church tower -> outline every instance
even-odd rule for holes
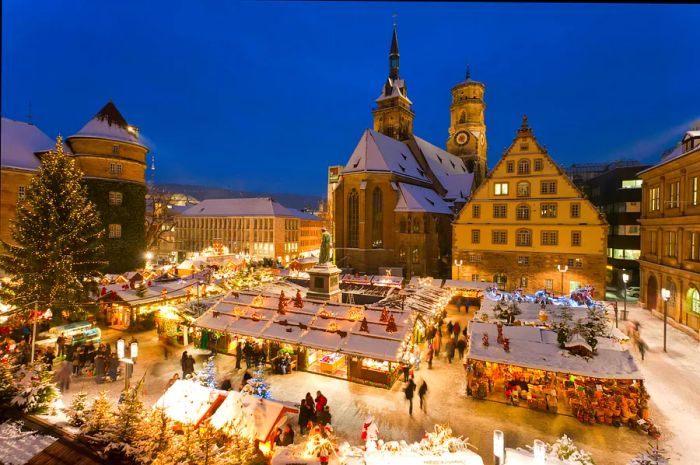
[[[485,178],[487,170],[487,153],[486,130],[484,119],[485,106],[484,99],[485,84],[472,80],[469,67],[467,67],[465,80],[452,88],[452,103],[450,107],[451,121],[447,143],[447,151],[461,158],[470,172],[476,172],[475,181],[475,188]]]
[[[399,77],[399,52],[396,25],[394,27],[389,56],[389,75],[376,102],[378,107],[373,110],[374,120],[374,130],[400,141],[407,140],[413,135],[413,124],[414,114],[411,108],[412,102],[408,100],[405,81]]]

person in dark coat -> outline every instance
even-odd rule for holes
[[[242,341],[239,340],[236,345],[236,355],[235,353],[236,363],[235,368],[240,370],[241,366],[242,350]]]
[[[311,410],[307,403],[306,399],[302,399],[300,405],[299,415],[298,422],[300,430],[300,434],[303,435],[305,434],[305,428],[306,428],[311,416]]]
[[[409,381],[405,389],[404,390],[406,399],[409,401],[409,415],[412,416],[413,402],[413,401],[416,385],[413,379],[409,379]]]
[[[447,331],[448,335],[451,335],[453,331],[453,326],[454,326],[452,322],[450,320],[447,324]]]
[[[102,384],[105,372],[105,360],[104,355],[100,354],[95,357],[95,380],[97,384]]]
[[[427,405],[426,396],[428,389],[427,384],[425,380],[423,380],[418,390],[418,394],[420,402],[420,406],[421,410],[425,413],[427,413]]]
[[[289,424],[286,424],[281,436],[280,445],[282,446],[286,446],[290,445],[294,443],[294,432]]]
[[[464,337],[460,337],[457,342],[457,346],[456,346],[459,353],[460,360],[462,360],[464,356],[464,353],[466,349],[466,340]]]
[[[453,339],[449,337],[447,344],[446,349],[448,361],[451,364],[454,357],[455,349],[455,344]]]
[[[312,413],[310,418],[311,420],[315,420],[315,412],[316,414],[315,402],[313,398],[310,393],[311,392],[307,392],[305,398],[306,402]]]
[[[325,427],[326,425],[331,424],[331,420],[332,416],[330,413],[328,404],[327,406],[326,404],[321,411],[317,413],[317,422],[321,425]]]
[[[116,355],[116,354],[113,353],[110,355],[108,367],[109,377],[110,377],[112,381],[116,381],[117,377],[117,372],[119,364],[119,361]]]
[[[403,364],[402,367],[402,369],[404,377],[404,382],[408,382],[409,378],[410,366],[407,364]]]
[[[188,352],[185,350],[182,354],[180,362],[181,364],[182,374],[183,372],[182,378],[184,379],[186,375],[186,367],[188,356]]]
[[[195,363],[194,359],[192,355],[189,355],[185,362],[184,378],[188,376],[186,375],[190,375],[194,374],[194,367]]]
[[[459,336],[461,328],[458,322],[456,322],[453,327],[453,331],[455,342]]]

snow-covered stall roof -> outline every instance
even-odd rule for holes
[[[162,408],[167,416],[176,422],[184,424],[197,425],[222,402],[228,391],[223,391],[206,387],[195,381],[191,380],[177,380],[160,398],[153,407]]]
[[[358,172],[388,172],[426,182],[430,181],[407,145],[392,138],[370,129],[366,129],[343,170],[343,174]]]
[[[181,217],[218,217],[241,216],[263,216],[286,217],[300,217],[301,212],[289,209],[273,199],[269,197],[261,197],[257,198],[236,198],[214,199],[207,199],[189,208],[181,213]]]
[[[131,306],[135,306],[147,304],[159,301],[167,300],[184,297],[188,294],[188,289],[193,288],[189,291],[192,296],[196,295],[195,290],[196,281],[190,281],[186,282],[178,281],[165,282],[151,281],[151,285],[145,287],[142,295],[139,295],[139,290],[130,287],[124,290],[125,284],[112,284],[104,286],[100,286],[100,299],[108,302],[112,300],[118,300]]]
[[[556,333],[545,329],[529,326],[503,326],[503,334],[510,339],[510,351],[506,352],[501,345],[497,343],[497,325],[472,321],[469,325],[469,334],[470,342],[467,358],[534,369],[585,376],[602,379],[644,379],[630,353],[611,343],[604,343],[598,346],[596,355],[590,358],[585,358],[573,355],[556,344]],[[489,334],[489,346],[484,346],[482,342],[483,333]]]
[[[40,165],[39,159],[34,153],[47,150],[52,148],[54,143],[47,135],[34,125],[1,117],[1,124],[0,155],[0,162],[3,167],[8,167],[34,171],[38,170]]]
[[[399,194],[396,206],[394,209],[395,212],[423,212],[445,214],[451,214],[452,212],[448,203],[443,200],[434,190],[427,188],[410,184],[402,183],[398,183],[399,190]]]
[[[235,430],[230,432],[240,434],[245,437],[263,442],[267,441],[274,430],[280,423],[286,413],[297,414],[299,410],[278,401],[267,399],[263,399],[236,391],[228,391],[226,398],[209,419],[210,424],[218,430],[227,431],[232,424],[236,425]]]

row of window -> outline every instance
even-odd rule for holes
[[[556,218],[557,216],[558,203],[540,203],[540,218]],[[516,218],[519,220],[529,220],[531,210],[529,205],[525,204],[521,204],[516,207]],[[493,204],[493,218],[507,218],[507,204]],[[581,208],[580,203],[571,203],[569,214],[570,218],[580,218]],[[474,204],[472,207],[472,218],[480,218],[481,208],[480,204]]]
[[[667,199],[664,204],[664,208],[680,208],[680,181],[674,181],[666,184],[666,193]],[[648,211],[652,212],[661,210],[661,186],[655,186],[648,189]],[[698,176],[690,178],[689,183],[688,198],[687,203],[693,206],[697,206],[700,202],[700,198]]]
[[[554,246],[558,245],[558,231],[550,230],[541,231],[540,238],[540,245],[545,246]],[[532,230],[521,228],[516,231],[516,246],[532,246]],[[503,245],[508,244],[508,230],[492,230],[491,237],[491,244],[496,245]],[[581,246],[582,236],[581,231],[571,231],[571,246]],[[472,229],[471,234],[471,240],[472,244],[480,244],[481,240],[481,230],[477,229]]]
[[[526,159],[520,159],[517,164],[517,175],[525,175],[530,174],[530,160]],[[543,170],[543,158],[538,158],[534,160],[534,171],[538,172]],[[515,162],[512,160],[508,160],[506,163],[506,169],[507,173],[514,173]],[[521,144],[521,150],[528,150],[529,148],[528,144]]]
[[[694,231],[687,231],[681,235],[685,237],[685,259],[692,261],[700,261],[700,232]],[[678,233],[675,231],[664,231],[663,256],[671,258],[677,258],[678,254]],[[658,255],[658,241],[657,231],[651,230],[645,232],[649,253],[653,255]]]
[[[611,258],[629,260],[638,260],[640,256],[640,250],[633,249],[629,249],[607,248],[607,256]]]
[[[609,225],[609,235],[632,236],[640,236],[640,225]]]
[[[542,195],[557,194],[557,180],[548,180],[546,181],[540,181],[540,194]],[[509,195],[509,182],[496,182],[494,185],[494,196],[505,196]],[[530,183],[526,181],[517,182],[517,197],[530,197]]]
[[[576,258],[567,258],[567,266],[570,268],[583,268],[583,263],[582,259]],[[520,266],[526,267],[530,265],[530,257],[526,255],[517,256],[517,264]],[[471,263],[478,263],[482,262],[482,256],[479,254],[470,254],[468,257],[468,261]],[[473,279],[474,281],[478,281],[478,279]]]

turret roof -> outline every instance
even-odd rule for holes
[[[116,107],[112,101],[109,101],[84,127],[75,134],[69,138],[81,137],[88,138],[97,138],[125,142],[146,147],[139,135],[138,130],[134,127],[129,125],[126,120]]]

